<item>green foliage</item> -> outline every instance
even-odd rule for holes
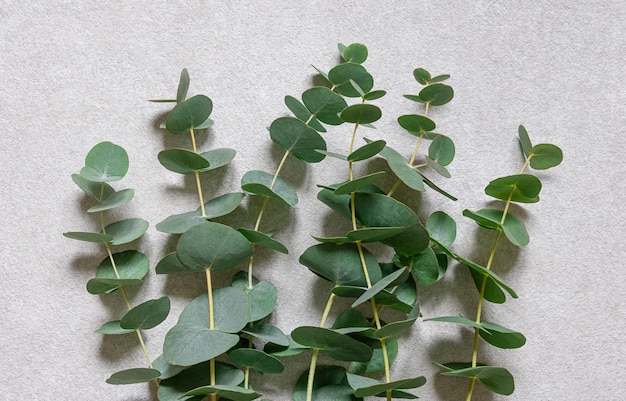
[[[181,72],[175,95],[155,102],[172,105],[162,129],[189,140],[188,148],[163,149],[157,157],[164,169],[181,174],[195,181],[199,207],[167,217],[155,226],[159,232],[178,235],[155,269],[158,274],[187,274],[185,279],[206,281],[206,289],[187,304],[165,336],[161,355],[152,362],[141,333],[166,321],[170,310],[170,299],[161,296],[132,306],[125,288],[143,284],[151,262],[137,250],[112,251],[112,247],[132,243],[146,232],[150,224],[142,218],[124,218],[107,224],[105,213],[124,206],[135,197],[132,188],[117,190],[109,183],[120,180],[128,173],[128,156],[124,148],[106,141],[96,145],[88,153],[81,171],[71,178],[93,203],[86,209],[89,216],[96,214],[100,227],[96,232],[72,231],[63,234],[69,238],[102,245],[107,255],[86,287],[90,294],[120,294],[128,308],[119,319],[103,323],[96,332],[106,335],[136,334],[145,354],[148,367],[127,369],[113,374],[106,382],[117,385],[156,381],[159,401],[221,399],[248,401],[262,396],[252,389],[250,371],[275,375],[285,371],[285,357],[307,352],[311,355],[311,366],[295,382],[294,401],[353,401],[375,396],[390,399],[417,399],[409,390],[424,386],[426,379],[412,371],[409,377],[391,379],[392,365],[403,348],[401,344],[421,317],[419,300],[442,289],[437,284],[453,266],[466,265],[480,296],[476,319],[459,316],[432,317],[426,321],[456,324],[475,332],[471,363],[438,363],[443,375],[470,380],[467,400],[471,400],[475,381],[494,393],[509,395],[515,390],[513,377],[505,368],[478,363],[479,340],[500,348],[521,348],[527,340],[522,333],[482,319],[483,302],[502,303],[518,296],[494,271],[494,256],[502,233],[514,246],[523,247],[531,241],[523,220],[510,213],[510,203],[538,203],[542,182],[525,169],[546,170],[563,162],[562,150],[551,144],[533,145],[525,128],[520,125],[518,135],[525,163],[519,173],[494,179],[485,188],[486,195],[504,202],[504,206],[462,211],[464,216],[496,234],[486,263],[476,262],[451,250],[457,236],[457,222],[444,211],[435,211],[425,220],[419,203],[427,188],[444,197],[437,207],[443,209],[457,198],[439,186],[439,179],[452,177],[450,166],[456,153],[453,137],[435,132],[446,129],[428,114],[454,99],[454,89],[446,83],[450,74],[433,75],[424,68],[415,68],[412,75],[420,89],[403,97],[414,102],[403,116],[386,117],[380,106],[370,103],[387,95],[385,90],[375,89],[374,78],[364,65],[370,53],[364,44],[337,45],[341,61],[326,72],[315,68],[329,84],[305,89],[300,96],[285,96],[284,103],[291,115],[280,114],[268,127],[270,140],[285,153],[273,173],[255,169],[244,172],[240,182],[241,191],[206,199],[203,184],[220,182],[203,178],[234,160],[236,153],[232,148],[198,149],[194,131],[212,127],[213,100],[202,94],[187,98],[191,79],[186,68]],[[254,276],[257,260],[279,269],[285,265],[255,255],[260,246],[287,255],[280,227],[265,228],[269,200],[291,207],[289,212],[297,212],[299,183],[292,184],[280,175],[289,156],[303,163],[320,163],[328,156],[338,167],[326,183],[319,183],[318,199],[350,225],[333,224],[331,236],[314,237],[319,243],[307,246],[297,260],[311,272],[331,284],[321,322],[297,327],[288,335],[271,323],[280,295],[277,285]],[[416,144],[412,148],[388,142],[394,135],[379,139],[362,138],[360,129],[387,117]],[[246,200],[261,205],[255,220],[245,223],[245,213],[224,219]],[[320,351],[345,366],[316,366]],[[214,288],[213,273],[233,277],[230,285]],[[382,158],[388,167],[387,172],[369,168],[374,158]],[[401,185],[410,188],[409,197],[393,197]],[[351,298],[341,311],[335,297]],[[289,274],[304,274],[289,265]],[[223,222],[236,220],[233,228]],[[328,143],[323,135],[335,135]],[[380,375],[384,380],[361,375]],[[302,289],[291,289],[299,297]]]

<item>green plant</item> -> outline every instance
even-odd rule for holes
[[[117,293],[121,294],[128,309],[121,319],[103,324],[96,332],[107,335],[117,335],[135,333],[144,353],[149,368],[133,368],[114,373],[106,382],[113,384],[128,384],[152,381],[158,383],[159,371],[153,368],[153,364],[144,343],[142,331],[156,327],[167,318],[170,308],[170,301],[168,297],[150,300],[132,307],[125,288],[140,285],[148,272],[150,263],[146,255],[136,250],[128,250],[116,253],[112,253],[112,247],[127,244],[141,237],[148,228],[148,222],[139,218],[124,219],[109,224],[105,223],[105,212],[122,206],[131,201],[134,195],[133,189],[116,190],[108,183],[120,180],[126,175],[129,165],[128,155],[123,148],[110,142],[103,142],[96,145],[90,150],[85,159],[85,165],[78,174],[73,174],[72,179],[89,197],[95,199],[97,203],[86,211],[99,216],[100,232],[67,232],[63,234],[69,238],[104,245],[107,256],[97,268],[94,278],[88,281],[86,288],[88,292],[95,295]]]
[[[463,324],[475,329],[471,364],[443,363],[444,375],[470,377],[469,401],[476,380],[497,393],[511,394],[513,377],[503,368],[480,365],[477,361],[479,337],[504,349],[523,345],[525,339],[522,334],[482,320],[483,301],[504,302],[504,292],[517,296],[492,270],[492,261],[502,232],[517,247],[529,242],[523,223],[509,212],[510,202],[536,202],[541,185],[537,177],[523,173],[528,166],[541,170],[561,163],[561,149],[547,144],[532,146],[523,127],[519,131],[525,162],[520,174],[494,180],[486,187],[486,194],[506,202],[503,210],[487,209],[462,214],[497,233],[486,267],[456,254],[450,248],[456,237],[456,222],[444,211],[435,211],[423,223],[423,211],[393,196],[401,185],[419,193],[429,188],[451,200],[457,200],[428,177],[433,173],[449,179],[447,167],[456,155],[452,138],[440,133],[429,112],[452,101],[454,93],[447,74],[433,76],[423,68],[414,69],[414,79],[422,87],[417,94],[404,97],[423,106],[423,113],[398,116],[398,125],[417,139],[408,158],[382,140],[361,138],[361,128],[372,129],[384,112],[372,102],[386,95],[386,91],[374,89],[374,79],[362,64],[369,58],[367,48],[360,44],[338,45],[342,61],[327,72],[315,68],[329,84],[309,88],[299,97],[285,96],[285,105],[294,115],[276,118],[268,127],[270,138],[284,152],[274,173],[258,170],[246,171],[241,180],[241,192],[225,193],[207,200],[200,176],[231,163],[237,153],[232,149],[198,150],[197,135],[212,134],[212,100],[203,94],[187,98],[190,74],[183,69],[175,98],[156,102],[175,103],[162,126],[170,135],[189,136],[190,149],[165,149],[157,157],[168,171],[193,177],[198,199],[197,209],[172,215],[156,225],[156,230],[178,236],[176,247],[156,264],[157,274],[203,274],[207,289],[190,302],[164,337],[163,354],[152,363],[145,350],[149,368],[132,369],[112,376],[110,383],[157,382],[159,401],[211,399],[252,400],[262,396],[251,387],[250,372],[281,373],[287,357],[311,351],[310,367],[296,382],[293,400],[358,400],[366,397],[415,398],[408,390],[425,385],[423,375],[392,380],[392,364],[400,349],[398,341],[419,319],[418,287],[432,285],[443,278],[451,260],[470,267],[480,296],[475,320],[457,316],[427,319]],[[322,186],[317,198],[346,221],[335,226],[333,236],[315,236],[318,243],[309,247],[297,260],[322,279],[332,284],[319,325],[296,327],[288,336],[269,322],[278,297],[275,285],[254,276],[255,250],[261,246],[286,254],[287,248],[274,236],[275,230],[260,230],[269,201],[290,208],[299,203],[295,188],[279,175],[289,157],[305,163],[333,162],[343,164],[344,171]],[[138,284],[148,270],[132,265],[121,270],[109,246],[133,241],[147,229],[147,222],[137,219],[106,226],[102,212],[131,200],[128,190],[116,192],[106,183],[124,177],[128,163],[125,150],[105,142],[90,152],[80,173],[73,180],[100,204],[88,211],[101,212],[100,233],[65,233],[68,237],[105,244],[111,267],[100,267],[92,285],[104,292],[119,290],[126,298],[124,286]],[[141,332],[163,321],[169,311],[169,299],[165,297],[131,308],[119,322],[108,323],[108,334],[136,332],[143,347]],[[251,228],[223,225],[222,218],[237,209],[245,197],[261,206]],[[329,150],[323,136],[328,128],[347,135],[345,149]],[[350,307],[336,313],[335,321],[327,328],[336,297],[354,298]],[[389,169],[363,174],[372,159],[383,158]],[[317,366],[319,353],[343,362],[339,365]],[[215,273],[231,277],[231,285],[215,288]]]

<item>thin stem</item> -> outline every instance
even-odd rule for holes
[[[208,301],[209,315],[209,329],[212,330],[214,329],[214,315],[213,294],[211,272],[210,268],[206,268],[205,271],[207,286]],[[210,359],[210,385],[216,385],[215,366],[215,359]],[[211,401],[217,401],[217,395],[215,394],[210,394]]]
[[[306,401],[311,401],[315,374],[316,365],[319,352],[319,348],[314,348],[312,354],[307,384]],[[329,314],[336,295],[331,292],[324,310],[320,323],[319,327],[324,327]]]
[[[201,185],[199,173],[198,171],[194,171],[195,180],[201,209],[201,213],[202,217],[206,217],[206,215]],[[197,154],[197,147],[196,143],[195,134],[193,128],[189,128],[192,144],[193,152]]]

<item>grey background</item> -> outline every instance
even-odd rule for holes
[[[514,209],[525,220],[532,243],[521,250],[502,245],[494,268],[521,296],[502,305],[486,305],[485,317],[521,331],[529,338],[525,347],[513,351],[481,347],[482,360],[507,367],[516,377],[516,392],[509,398],[477,391],[475,400],[626,400],[625,382],[623,245],[626,99],[624,68],[626,6],[620,1],[392,1],[258,1],[249,3],[229,1],[0,1],[0,168],[1,190],[0,398],[8,400],[149,400],[154,392],[146,385],[112,387],[103,382],[112,372],[145,363],[133,336],[104,338],[94,332],[103,322],[119,317],[125,308],[119,297],[90,296],[83,288],[104,255],[100,247],[62,238],[62,231],[97,229],[97,221],[84,211],[90,206],[70,179],[93,144],[107,140],[127,148],[132,165],[120,188],[135,188],[136,198],[110,218],[141,217],[152,222],[148,233],[133,246],[148,254],[153,266],[175,243],[153,227],[165,217],[197,207],[193,182],[162,169],[155,156],[163,147],[188,146],[183,139],[171,139],[156,128],[167,107],[145,100],[173,96],[181,68],[190,69],[192,93],[205,93],[213,99],[215,126],[201,143],[202,148],[231,147],[239,151],[233,165],[204,181],[206,197],[237,190],[242,173],[255,168],[273,172],[282,153],[272,145],[265,127],[287,111],[282,102],[286,94],[297,96],[313,84],[314,66],[327,70],[338,62],[336,43],[366,43],[371,55],[365,65],[388,95],[377,102],[385,113],[376,131],[364,130],[358,134],[384,139],[397,149],[411,149],[415,141],[394,123],[398,115],[419,111],[400,95],[418,92],[410,72],[421,65],[434,73],[449,73],[456,95],[453,102],[430,113],[442,131],[454,139],[458,155],[450,168],[452,179],[438,181],[461,199],[455,204],[430,191],[420,197],[402,189],[398,195],[419,205],[423,214],[443,208],[460,222],[455,250],[484,262],[492,237],[461,217],[463,208],[478,209],[489,204],[481,189],[493,178],[518,172],[521,162],[516,136],[519,123],[525,124],[534,142],[553,142],[562,147],[566,158],[560,168],[538,174],[544,183],[541,202]],[[272,320],[287,333],[299,325],[318,324],[329,287],[297,263],[296,257],[314,242],[310,235],[338,234],[336,219],[315,197],[316,184],[345,180],[344,166],[333,160],[306,167],[291,159],[283,176],[298,188],[301,203],[291,212],[277,205],[268,210],[276,226],[265,220],[262,229],[274,228],[292,252],[288,256],[262,251],[255,274],[277,284],[280,304]],[[432,361],[468,360],[472,333],[454,325],[419,322],[409,336],[400,339],[400,356],[391,370],[394,378],[425,374],[430,383],[414,392],[425,400],[465,399],[466,381],[438,376]],[[149,353],[158,356],[163,337],[186,302],[204,290],[202,277],[151,275],[142,289],[130,292],[133,304],[165,294],[173,300],[173,310],[166,323],[146,334]],[[453,264],[443,282],[419,291],[425,317],[474,313],[477,295],[466,269]],[[308,364],[308,355],[290,359],[290,369],[280,376],[252,376],[254,387],[273,400],[289,400],[293,382]],[[348,145],[348,128],[334,128],[327,135],[330,148],[339,151]],[[251,226],[259,204],[246,202],[232,220]],[[377,161],[360,171],[374,171],[384,165]]]

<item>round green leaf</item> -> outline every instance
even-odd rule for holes
[[[384,240],[388,238],[393,237],[401,233],[406,230],[406,227],[374,227],[372,228],[363,228],[351,231],[346,234],[347,238],[348,238],[354,241],[360,241],[365,243],[370,242],[375,242]]]
[[[158,370],[149,368],[134,368],[117,372],[111,375],[106,381],[109,384],[113,384],[117,385],[124,384],[131,384],[149,382],[158,379],[161,373]]]
[[[443,105],[451,101],[454,95],[453,89],[449,85],[438,83],[427,86],[420,91],[419,96],[422,100],[429,103],[434,106],[438,106]]]
[[[497,199],[506,200],[510,198],[512,202],[529,203],[534,203],[540,201],[538,196],[542,186],[540,180],[535,176],[528,174],[517,174],[496,179],[490,182],[485,189],[486,194]]]
[[[374,156],[379,153],[385,148],[386,142],[383,140],[379,140],[370,142],[354,151],[347,156],[347,160],[352,162],[366,160]]]
[[[83,232],[66,232],[62,234],[65,236],[65,237],[82,241],[96,243],[106,243],[112,240],[114,238],[110,235],[101,233]]]
[[[96,182],[108,182],[120,180],[127,174],[129,163],[128,156],[125,150],[121,147],[110,142],[103,142],[94,146],[87,155],[85,161],[85,165],[81,170],[80,175],[85,179]]]
[[[261,281],[254,284],[252,288],[247,287],[242,290],[248,295],[250,308],[249,319],[247,319],[251,322],[259,321],[270,315],[273,311],[276,305],[277,299],[277,289],[273,284],[267,281]]]
[[[538,144],[533,147],[529,155],[530,165],[533,169],[542,170],[557,166],[563,161],[563,155],[561,149],[555,145],[549,144]]]
[[[347,107],[346,101],[339,95],[326,87],[314,87],[303,92],[302,99],[308,111],[321,121],[327,124],[334,125],[339,125],[344,122],[339,116],[343,109]]]
[[[110,185],[103,182],[97,182],[91,181],[78,174],[72,174],[71,178],[87,195],[99,201],[107,197],[115,192],[115,191]]]
[[[489,343],[497,347],[506,349],[521,348],[526,342],[526,338],[522,333],[511,330],[497,324],[488,322],[482,322],[482,327],[487,330],[479,333],[482,338]]]
[[[340,115],[341,120],[349,123],[362,124],[367,124],[372,123],[380,119],[382,115],[381,109],[374,105],[370,104],[361,103],[349,106],[342,111]]]
[[[204,159],[208,160],[210,166],[201,171],[208,171],[213,170],[226,165],[232,161],[236,155],[236,151],[234,149],[226,148],[222,148],[218,149],[214,149],[200,154]]]
[[[105,227],[105,232],[114,238],[109,242],[113,245],[120,245],[132,242],[142,236],[149,227],[149,223],[143,219],[137,218],[132,218],[123,220],[110,224]]]
[[[167,362],[174,365],[189,366],[212,359],[226,352],[239,342],[239,335],[227,333],[217,330],[210,330],[206,326],[193,323],[189,324],[181,324],[179,323],[169,330],[165,337],[163,345],[163,355]]]
[[[125,189],[120,191],[111,193],[103,199],[99,204],[92,207],[87,210],[87,212],[91,213],[104,211],[119,207],[131,201],[134,196],[134,191],[131,189]]]
[[[445,246],[451,245],[454,241],[456,237],[456,222],[447,214],[441,211],[436,211],[430,215],[426,223],[426,227],[432,240]]]
[[[172,109],[166,121],[166,126],[167,130],[174,134],[181,134],[200,126],[208,119],[212,111],[212,101],[207,97],[203,95],[197,95],[189,99],[179,103]]]
[[[388,324],[375,331],[372,336],[379,339],[385,338],[391,338],[396,339],[400,337],[410,329],[418,318],[411,318],[411,319],[396,321]]]
[[[516,246],[526,246],[529,242],[529,235],[522,221],[509,213],[505,217],[504,223],[501,224],[503,211],[492,209],[481,209],[481,210],[474,212],[467,210],[463,212],[464,215],[474,220],[480,225],[486,228],[495,229],[501,229],[512,244]]]
[[[477,289],[479,292],[483,287],[483,283],[486,277],[486,282],[485,282],[483,298],[488,301],[493,303],[500,304],[506,302],[506,296],[504,292],[496,282],[490,277],[484,275],[473,269],[469,267],[469,271]]]
[[[362,341],[372,349],[372,358],[366,362],[351,362],[349,366],[349,372],[356,374],[377,374],[385,372],[385,363],[380,340],[365,338]],[[395,339],[388,339],[385,341],[386,347],[388,361],[391,365],[396,358],[398,353],[398,341]]]
[[[369,397],[381,394],[391,390],[404,389],[410,389],[420,387],[426,383],[426,378],[422,376],[413,378],[399,380],[386,383],[381,383],[380,381],[369,378],[348,373],[347,378],[351,387],[355,389],[355,396],[360,397]]]
[[[170,364],[164,359],[163,355],[161,355],[155,359],[152,364],[155,369],[160,370],[161,374],[159,378],[160,380],[164,380],[175,376],[182,372],[187,368],[184,367]]]
[[[353,43],[346,47],[343,51],[342,56],[345,61],[354,63],[361,64],[366,61],[368,54],[367,47],[361,44],[357,43]]]
[[[403,115],[398,117],[398,121],[399,125],[409,132],[413,134],[417,134],[419,135],[433,130],[436,128],[436,124],[432,120],[427,117],[413,114],[414,115]]]
[[[426,85],[430,82],[431,78],[431,74],[426,70],[423,68],[417,68],[413,71],[413,75],[416,81],[422,85]]]
[[[368,227],[408,227],[405,231],[393,237],[384,240],[383,243],[392,247],[398,251],[407,255],[414,255],[421,252],[429,246],[429,237],[428,233],[412,210],[402,203],[390,197],[380,194],[357,193],[355,197],[355,204],[356,216],[363,226]]]
[[[326,150],[326,142],[316,131],[297,118],[289,117],[282,117],[273,121],[270,127],[270,137],[276,144],[286,151],[288,151],[297,158],[303,161],[311,163],[319,162],[324,159],[324,155],[316,151],[317,149]]]
[[[455,147],[453,141],[449,138],[447,136],[439,135],[432,142],[429,148],[429,158],[433,160],[439,164],[439,165],[446,166],[451,163],[454,157],[455,153]]]
[[[319,327],[307,326],[302,326],[293,330],[291,334],[292,338],[298,343],[309,347],[318,349],[335,359],[346,361],[366,361],[370,360],[372,353],[371,349],[366,345],[346,335],[338,333],[333,330]]]
[[[334,85],[337,92],[346,97],[360,97],[360,95],[350,82],[351,79],[366,93],[372,89],[374,84],[372,76],[370,75],[362,65],[350,62],[345,62],[347,63],[340,64],[331,69],[328,74],[329,81]]]
[[[232,351],[228,354],[229,360],[240,366],[246,367],[262,373],[281,373],[284,369],[284,365],[279,359],[260,350],[248,348],[240,348]]]
[[[450,75],[448,74],[443,74],[441,75],[436,76],[432,78],[431,78],[430,82],[431,84],[435,83],[442,82],[450,78]]]
[[[190,174],[200,170],[207,169],[210,167],[209,161],[202,156],[194,152],[182,149],[170,149],[159,152],[158,159],[162,166],[171,171],[182,174]]]
[[[140,284],[145,276],[148,272],[150,263],[146,255],[140,252],[132,250],[122,252],[113,254],[113,257],[119,277],[115,274],[110,258],[106,258],[101,262],[96,271],[96,278],[90,280],[87,284],[87,290],[92,294],[109,293],[117,289],[122,285],[135,285]]]
[[[441,272],[438,260],[432,248],[428,247],[425,250],[410,257],[409,262],[409,267],[413,275],[418,282],[423,285],[432,285],[444,276],[445,271]]]
[[[228,333],[236,333],[246,326],[250,319],[249,304],[248,297],[242,289],[234,287],[223,287],[213,290],[213,301],[214,329]],[[180,315],[178,321],[177,325],[188,324],[192,324],[210,327],[209,317],[208,294],[203,293],[188,304]]]
[[[272,187],[272,181],[274,180],[274,176],[266,172],[255,170],[246,172],[241,180],[241,187],[246,192],[254,195],[267,196],[280,202],[292,207],[298,203],[298,198],[295,189],[285,180],[281,177],[277,177]]]
[[[125,329],[144,330],[150,329],[156,327],[166,319],[170,310],[170,301],[168,297],[160,297],[162,298],[147,301],[134,307],[123,316],[120,322],[120,326]]]
[[[310,247],[300,256],[299,261],[313,272],[323,278],[337,285],[344,285],[367,286],[358,250],[355,244],[344,244],[340,245],[328,244],[319,244]],[[364,256],[371,282],[377,282],[381,277],[381,271],[376,258],[363,248]]]
[[[209,222],[191,227],[191,228],[181,236],[178,242],[176,251],[178,257],[183,264],[192,270],[199,271],[208,269],[219,272],[228,270],[235,267],[249,258],[252,254],[252,249],[250,244],[246,238],[240,233],[229,227],[221,224]]]

